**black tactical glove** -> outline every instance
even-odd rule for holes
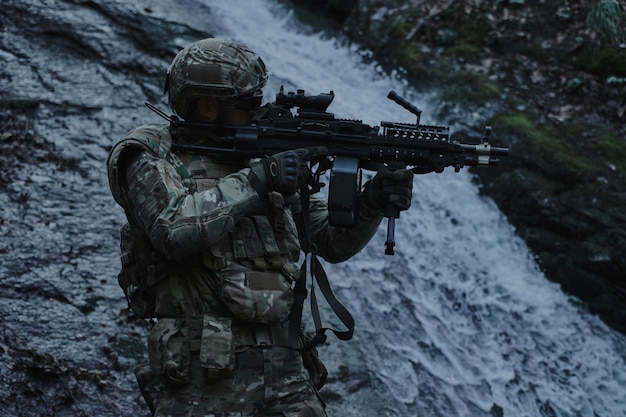
[[[394,208],[400,211],[406,210],[411,206],[413,179],[414,173],[408,169],[403,169],[392,171],[387,168],[380,169],[372,180],[366,184],[361,196],[363,204],[368,207],[383,212],[388,202]]]
[[[271,191],[275,191],[287,196],[294,194],[303,185],[307,183],[309,176],[309,169],[306,162],[328,154],[327,148],[323,147],[314,147],[310,148],[304,148],[282,152],[263,159],[257,164],[252,166],[249,178],[252,185],[259,194],[264,195]]]

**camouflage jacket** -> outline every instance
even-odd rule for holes
[[[239,276],[247,286],[251,279],[263,287],[279,287],[279,295],[284,298],[282,308],[290,305],[288,288],[297,276],[297,263],[303,241],[304,221],[308,221],[309,238],[315,253],[331,263],[344,261],[360,251],[375,234],[383,214],[360,204],[356,226],[349,229],[329,226],[327,206],[324,200],[311,197],[308,219],[303,219],[300,199],[296,198],[286,204],[281,195],[259,196],[248,180],[249,161],[185,154],[175,154],[171,149],[171,138],[167,125],[143,125],[131,131],[113,147],[107,162],[110,187],[115,200],[124,208],[128,221],[122,231],[122,266],[137,269],[136,274],[149,276],[150,292],[141,296],[150,298],[148,311],[144,316],[168,317],[210,314],[233,316],[216,294],[223,290],[225,276]],[[265,276],[268,271],[283,277],[279,283]],[[134,234],[136,242],[127,247],[129,236]]]

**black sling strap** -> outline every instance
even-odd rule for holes
[[[353,335],[355,323],[351,314],[335,297],[322,264],[314,253],[310,252],[311,248],[310,236],[308,228],[309,210],[309,200],[307,191],[301,194],[302,200],[302,213],[305,238],[307,242],[307,253],[300,270],[300,275],[294,287],[294,304],[290,315],[289,334],[289,341],[292,348],[302,351],[309,350],[326,341],[326,331],[330,330],[341,340],[350,340]],[[303,346],[300,346],[299,337],[304,302],[308,293],[306,284],[308,272],[307,260],[310,264],[311,286],[311,310],[316,330],[312,339]],[[315,291],[315,284],[316,280],[322,294],[335,314],[347,329],[343,332],[330,328],[323,328]]]

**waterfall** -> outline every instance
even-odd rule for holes
[[[480,195],[468,171],[416,176],[412,208],[397,221],[396,256],[384,256],[384,226],[364,251],[343,264],[325,266],[337,295],[353,314],[357,323],[354,339],[346,343],[332,338],[320,351],[330,371],[331,383],[322,391],[330,396],[329,413],[336,416],[626,416],[625,389],[624,340],[543,276],[526,246],[492,201]],[[368,124],[378,124],[383,120],[413,122],[413,116],[385,97],[391,88],[397,90],[424,111],[421,123],[430,123],[428,96],[421,96],[397,76],[383,76],[375,64],[364,64],[361,53],[337,40],[301,27],[287,8],[269,0],[199,0],[222,26],[215,34],[246,43],[263,57],[272,75],[265,94],[271,98],[282,84],[288,90],[303,89],[311,95],[332,90],[337,95],[329,110],[338,117],[361,119]]]

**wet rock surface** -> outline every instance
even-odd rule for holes
[[[117,220],[109,213],[111,207],[97,174],[86,169],[79,158],[60,155],[55,145],[33,131],[35,108],[10,108],[11,104],[4,103],[6,107],[0,110],[0,146],[2,157],[1,199],[0,290],[0,389],[0,415],[43,416],[93,416],[142,415],[143,409],[134,384],[125,371],[142,358],[145,323],[125,320],[125,306],[120,301],[115,280],[117,266],[111,264],[109,252],[117,249],[110,244],[114,236],[101,236],[104,230],[115,230],[110,225]]]
[[[123,216],[110,196],[104,163],[112,143],[132,127],[146,97],[156,103],[162,98],[163,72],[174,53],[191,39],[209,35],[153,16],[149,11],[111,1],[8,1],[0,10],[0,225],[0,416],[140,416],[148,414],[135,384],[132,368],[145,359],[145,334],[149,323],[129,317],[116,278],[119,267],[118,232]]]

